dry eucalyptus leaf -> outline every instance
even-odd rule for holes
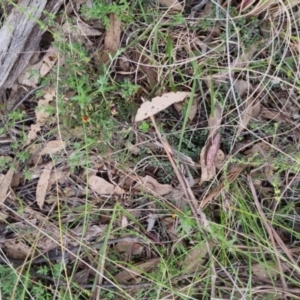
[[[183,101],[186,97],[190,95],[190,93],[188,92],[169,92],[171,93],[166,93],[161,96],[156,97],[151,100],[153,101],[147,101],[142,104],[138,110],[135,120],[136,122],[144,120],[149,117],[152,116],[168,107],[173,104],[177,102]]]
[[[204,242],[195,247],[190,251],[188,253],[182,263],[182,274],[190,274],[198,270],[202,267],[207,255],[207,248]]]
[[[139,178],[139,181],[137,182],[133,188],[133,189],[147,192],[148,193],[153,192],[156,194],[161,196],[167,194],[172,191],[172,186],[168,184],[162,184],[158,183],[158,181],[152,177],[148,175],[142,178]]]
[[[102,178],[95,175],[93,175],[88,178],[88,183],[91,189],[95,192],[101,195],[107,194],[111,194],[115,193],[119,194],[123,194],[126,192],[123,189],[108,182]]]
[[[54,166],[52,161],[45,166],[41,175],[38,182],[36,190],[36,200],[38,205],[40,209],[42,209],[45,201],[46,195],[48,190],[49,182],[53,166]]]
[[[183,7],[178,0],[159,0],[159,2],[160,4],[168,7],[175,10],[182,11],[183,9]]]
[[[134,279],[138,279],[139,275],[143,274],[144,272],[148,272],[160,262],[160,258],[153,258],[143,263],[141,263],[131,267],[127,267],[122,271],[117,274],[116,274],[114,279],[119,283],[127,283],[132,280]]]
[[[0,203],[4,203],[5,200],[9,189],[10,188],[14,173],[14,169],[12,168],[10,168],[7,172],[2,179],[0,183]]]

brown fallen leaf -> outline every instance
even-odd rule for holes
[[[12,168],[10,168],[7,172],[2,179],[0,183],[0,203],[4,203],[5,200],[9,189],[10,188],[14,173],[14,169]]]
[[[54,166],[52,161],[51,161],[45,166],[41,175],[38,182],[36,190],[36,200],[38,205],[40,209],[42,209],[45,201],[46,195],[48,191],[49,182],[53,166]]]
[[[167,194],[172,191],[172,186],[168,184],[162,184],[158,183],[158,181],[152,177],[148,175],[142,178],[140,177],[138,182],[134,185],[133,189],[143,191],[148,193],[155,192],[153,193],[161,196]]]
[[[168,107],[177,102],[183,101],[186,97],[190,95],[190,93],[188,92],[169,92],[171,93],[166,93],[161,96],[156,97],[151,100],[153,101],[147,101],[142,104],[138,110],[135,119],[136,122],[144,120],[149,117],[152,116]]]
[[[160,262],[160,258],[153,258],[143,263],[137,264],[135,266],[129,267],[127,268],[115,275],[114,279],[119,283],[127,283],[133,280],[133,279],[137,279],[139,276],[145,272],[149,272],[153,268]]]
[[[95,175],[91,175],[88,179],[88,183],[90,188],[97,193],[101,195],[106,194],[114,194],[112,193],[122,194],[127,193],[123,189],[108,182],[104,179]]]

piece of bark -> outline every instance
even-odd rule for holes
[[[20,0],[16,6],[11,11],[0,30],[0,97],[6,88],[10,88],[21,73],[28,64],[30,59],[40,42],[42,35],[46,29],[46,27],[42,29],[40,27],[37,23],[39,20],[42,24],[46,24],[48,14],[55,14],[63,3],[63,0],[58,0],[54,1],[50,0]]]

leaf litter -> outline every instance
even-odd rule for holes
[[[245,271],[238,277],[245,263],[251,272],[253,290],[260,294],[258,282],[266,283],[277,291],[288,290],[292,295],[299,276],[296,265],[292,273],[289,264],[273,262],[273,255],[283,256],[273,251],[259,223],[259,217],[252,205],[246,178],[252,176],[262,209],[267,211],[268,225],[280,233],[287,246],[296,256],[297,250],[293,242],[297,240],[298,176],[297,163],[299,106],[294,82],[290,81],[296,68],[291,62],[294,54],[287,59],[288,71],[272,64],[268,45],[261,46],[260,42],[244,41],[245,32],[251,36],[253,32],[263,40],[264,33],[271,40],[270,21],[262,18],[257,26],[265,32],[261,35],[256,29],[255,17],[265,9],[265,5],[251,1],[236,6],[240,13],[232,19],[237,24],[232,30],[232,46],[226,44],[226,26],[230,27],[235,4],[230,2],[225,26],[222,13],[212,2],[195,4],[191,1],[160,0],[155,7],[149,4],[160,18],[151,17],[151,24],[145,19],[136,24],[125,20],[123,14],[109,12],[105,27],[99,20],[88,19],[83,2],[92,10],[91,1],[77,1],[68,5],[67,13],[74,26],[62,19],[62,39],[79,42],[87,51],[73,60],[79,85],[67,86],[64,72],[70,53],[54,69],[60,54],[50,40],[45,50],[34,49],[37,55],[32,59],[12,90],[8,103],[1,94],[1,102],[13,109],[20,96],[20,91],[37,87],[42,76],[60,76],[59,85],[42,91],[44,95],[37,101],[25,101],[19,108],[27,120],[21,123],[16,119],[9,130],[0,136],[3,164],[0,184],[1,220],[9,223],[1,233],[5,254],[8,258],[23,261],[43,252],[49,258],[50,250],[77,253],[68,263],[68,271],[75,275],[74,281],[87,286],[94,281],[94,277],[103,274],[105,290],[111,282],[120,287],[137,284],[161,284],[164,288],[162,298],[169,298],[179,291],[184,297],[207,298],[225,298],[236,290],[240,297],[248,297],[246,289],[249,272]],[[95,270],[99,246],[93,249],[96,241],[105,241],[105,271]],[[23,156],[8,147],[2,147],[3,141],[21,140],[24,135],[28,139],[20,145]],[[205,235],[196,225],[202,214],[208,218],[210,224]],[[273,3],[267,17],[281,16],[286,12]],[[175,11],[181,14],[175,29],[168,30]],[[105,105],[114,107],[116,114],[110,111],[108,122],[103,122]],[[194,97],[189,115],[185,116],[185,99]],[[62,104],[66,115],[55,112],[55,118],[48,112]],[[167,271],[167,280],[156,274],[169,264],[174,264]],[[146,126],[142,129],[129,118],[123,121],[127,114],[135,117],[135,122],[145,121]],[[70,115],[74,119],[70,128],[65,128],[65,119]],[[100,86],[104,69],[107,82],[103,91]],[[117,121],[113,133],[108,133],[111,120]],[[183,116],[188,118],[187,128],[181,128]],[[140,29],[151,32],[145,37],[139,37]],[[193,92],[191,81],[197,76],[197,86]],[[286,287],[280,275],[280,267],[285,273]],[[75,103],[81,94],[87,103]],[[99,283],[100,298],[107,296]],[[269,64],[268,70],[260,71],[265,61]],[[205,286],[196,277],[208,278]],[[295,45],[288,45],[292,50],[285,53],[296,53]],[[84,60],[89,60],[88,73],[84,68]],[[239,268],[231,269],[232,261],[239,264]],[[265,261],[257,263],[257,252]],[[143,237],[137,241],[132,239],[132,234]],[[219,249],[230,249],[231,256]],[[103,139],[103,133],[110,135],[108,140]],[[280,214],[285,216],[285,221],[281,223]],[[246,250],[235,253],[237,247]],[[260,64],[259,71],[255,70],[256,63]],[[250,13],[255,20],[249,23]],[[143,103],[140,99],[153,99]],[[176,168],[176,176],[170,159]],[[210,236],[217,240],[211,243]],[[248,8],[247,16],[242,13]],[[263,243],[264,249],[257,250]],[[44,280],[45,287],[51,286]],[[246,247],[251,244],[251,251]]]

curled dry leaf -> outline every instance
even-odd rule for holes
[[[128,282],[138,278],[139,276],[145,272],[148,272],[160,262],[160,258],[153,258],[143,263],[141,263],[131,267],[128,267],[122,271],[115,275],[115,280],[119,283],[128,283]]]
[[[153,101],[147,101],[142,104],[138,110],[135,120],[136,122],[144,120],[149,117],[152,116],[168,107],[174,103],[183,101],[186,97],[190,95],[190,93],[188,92],[169,92],[171,93],[166,93],[161,96],[156,97],[151,100]]]
[[[139,182],[137,182],[133,188],[136,190],[144,191],[145,192],[149,193],[153,192],[153,193],[161,196],[167,194],[172,191],[172,186],[168,184],[162,184],[158,183],[158,181],[152,177],[148,175],[142,178],[139,178]]]
[[[125,192],[125,190],[108,182],[102,178],[95,175],[93,175],[88,178],[88,183],[91,189],[95,192],[101,195],[104,194],[111,194],[115,193],[120,194],[124,194]]]
[[[40,209],[42,209],[45,201],[46,195],[48,190],[49,182],[53,166],[54,166],[52,161],[46,165],[39,179],[36,190],[36,200],[38,205]]]

